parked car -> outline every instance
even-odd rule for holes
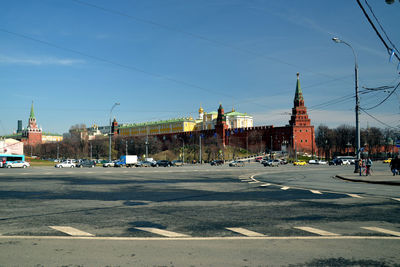
[[[210,162],[211,167],[212,166],[217,166],[225,164],[224,163],[224,161],[222,160],[214,160]]]
[[[259,156],[255,158],[256,163],[257,162],[261,162],[263,159],[263,157],[261,156]]]
[[[87,160],[82,160],[84,161],[80,161],[77,165],[76,163],[76,167],[82,168],[85,167],[90,167],[92,168],[96,166],[96,165],[95,161]]]
[[[276,159],[275,160],[271,160],[264,162],[263,166],[264,165],[265,166],[278,167],[280,164],[280,160]]]
[[[351,165],[351,161],[347,159],[342,159],[342,165]]]
[[[243,161],[233,161],[229,163],[229,166],[232,167],[244,167],[244,165],[245,165]]]
[[[293,162],[293,165],[298,166],[303,166],[308,164],[306,162],[302,160],[298,160],[298,161]]]
[[[71,160],[64,160],[66,161],[62,161],[62,162],[55,165],[56,168],[73,168],[77,165]]]
[[[103,163],[103,167],[114,167],[115,165],[115,161],[107,161]]]
[[[183,162],[180,160],[175,160],[171,162],[171,165],[174,166],[183,166]]]
[[[25,168],[30,167],[30,163],[25,161],[20,161],[21,160],[17,161],[12,161],[6,162],[4,167],[7,168]]]
[[[322,160],[318,160],[318,164],[321,165],[326,165],[327,163],[327,162]]]
[[[155,166],[160,167],[158,166],[169,167],[171,166],[171,162],[167,160],[160,160],[156,162]]]
[[[154,163],[150,161],[139,161],[136,166],[139,167],[154,167]]]
[[[383,163],[389,163],[390,164],[392,159],[390,158],[383,160]]]

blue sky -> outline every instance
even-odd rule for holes
[[[400,81],[397,59],[389,63],[389,55],[362,13],[355,0],[322,1],[310,0],[267,1],[255,0],[152,0],[140,1],[112,0],[2,0],[0,11],[0,77],[1,99],[0,135],[12,133],[17,127],[17,120],[23,120],[23,127],[27,125],[32,100],[38,122],[45,132],[64,133],[74,124],[104,125],[108,122],[112,105],[119,102],[113,113],[120,123],[142,122],[189,116],[196,117],[200,103],[206,111],[215,111],[221,102],[226,110],[234,109],[253,115],[255,124],[282,126],[288,123],[296,85],[296,73],[300,72],[301,85],[312,123],[316,126],[323,124],[333,127],[343,124],[354,125],[354,58],[350,48],[342,44],[335,44],[331,39],[336,36],[351,44],[356,51],[359,67],[359,85],[367,87],[394,86]],[[400,89],[380,106],[367,112],[375,118],[361,113],[361,127],[373,126],[386,127],[375,119],[392,126],[400,126]],[[398,28],[399,1],[389,6],[382,0],[368,2],[393,43],[400,48],[400,32]],[[382,101],[389,93],[381,91],[361,95],[361,107],[368,108]],[[340,99],[334,104],[329,101]]]

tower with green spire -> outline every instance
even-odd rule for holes
[[[37,124],[36,118],[34,113],[34,109],[33,100],[32,102],[30,112],[30,114],[27,127],[23,132],[22,136],[24,143],[26,143],[30,145],[34,145],[42,143],[42,129],[39,128]]]
[[[297,73],[297,79],[295,95],[294,100],[294,105],[292,109],[291,120],[290,118],[289,124],[292,126],[310,126],[310,119],[308,118],[307,109],[305,106],[304,102],[303,93],[300,84],[299,73]]]

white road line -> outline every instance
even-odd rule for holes
[[[400,240],[400,237],[390,236],[280,236],[248,237],[241,236],[223,237],[178,237],[174,238],[158,237],[103,237],[71,236],[4,236],[0,235],[0,240],[30,239],[51,240],[88,240],[123,241],[151,241],[172,240],[193,241],[198,241],[205,240],[209,241],[216,240]]]
[[[287,190],[291,188],[289,187],[285,186],[280,189],[282,190]]]
[[[392,198],[393,200],[400,201],[400,198]]]
[[[254,180],[248,179],[246,180],[241,180],[241,182],[252,182]]]
[[[272,185],[270,183],[267,183],[260,185],[260,187],[266,187]]]
[[[349,196],[355,198],[364,198],[362,196],[355,194],[346,194]]]
[[[251,181],[253,182],[249,182],[249,184],[259,183],[259,181]]]
[[[361,227],[361,228],[372,231],[384,233],[391,235],[400,237],[400,232],[389,230],[377,227]]]
[[[55,230],[60,231],[69,235],[74,236],[94,236],[94,235],[77,229],[72,227],[64,226],[48,226],[51,228]]]
[[[323,236],[339,236],[339,234],[337,234],[329,232],[315,228],[309,227],[293,227],[295,228],[312,233],[317,234]]]
[[[144,231],[149,232],[163,236],[168,237],[189,237],[189,235],[187,235],[170,231],[160,229],[156,228],[142,227],[136,227],[134,228],[140,230]]]
[[[262,237],[266,235],[259,233],[249,230],[242,228],[225,228],[227,229],[234,232],[250,237]]]
[[[311,190],[309,191],[315,194],[322,194],[320,191],[316,190]]]

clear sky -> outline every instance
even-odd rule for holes
[[[111,115],[123,124],[192,116],[197,117],[200,103],[206,112],[215,111],[221,102],[226,111],[233,109],[253,115],[256,125],[284,126],[288,123],[295,93],[296,73],[300,73],[301,85],[311,121],[316,126],[322,123],[333,128],[343,123],[354,126],[354,59],[351,49],[343,44],[336,44],[331,39],[336,36],[352,45],[358,57],[360,91],[364,87],[396,86],[400,81],[397,58],[390,62],[388,53],[369,24],[355,0],[322,1],[318,0],[290,0],[282,1],[250,0],[48,0],[0,0],[0,134],[9,134],[16,130],[19,119],[27,126],[31,104],[34,100],[35,114],[39,125],[45,132],[64,133],[73,125],[83,123],[88,126],[93,124],[106,125],[110,118],[110,110],[114,103],[120,102]],[[392,126],[400,127],[400,88],[381,105],[368,111],[371,116],[361,113],[361,127],[374,126],[387,127],[375,119]],[[369,0],[372,9],[392,42],[400,48],[400,32],[399,27],[400,1],[388,6],[383,0]],[[386,90],[361,94],[361,107],[368,108],[378,104],[390,94]]]

